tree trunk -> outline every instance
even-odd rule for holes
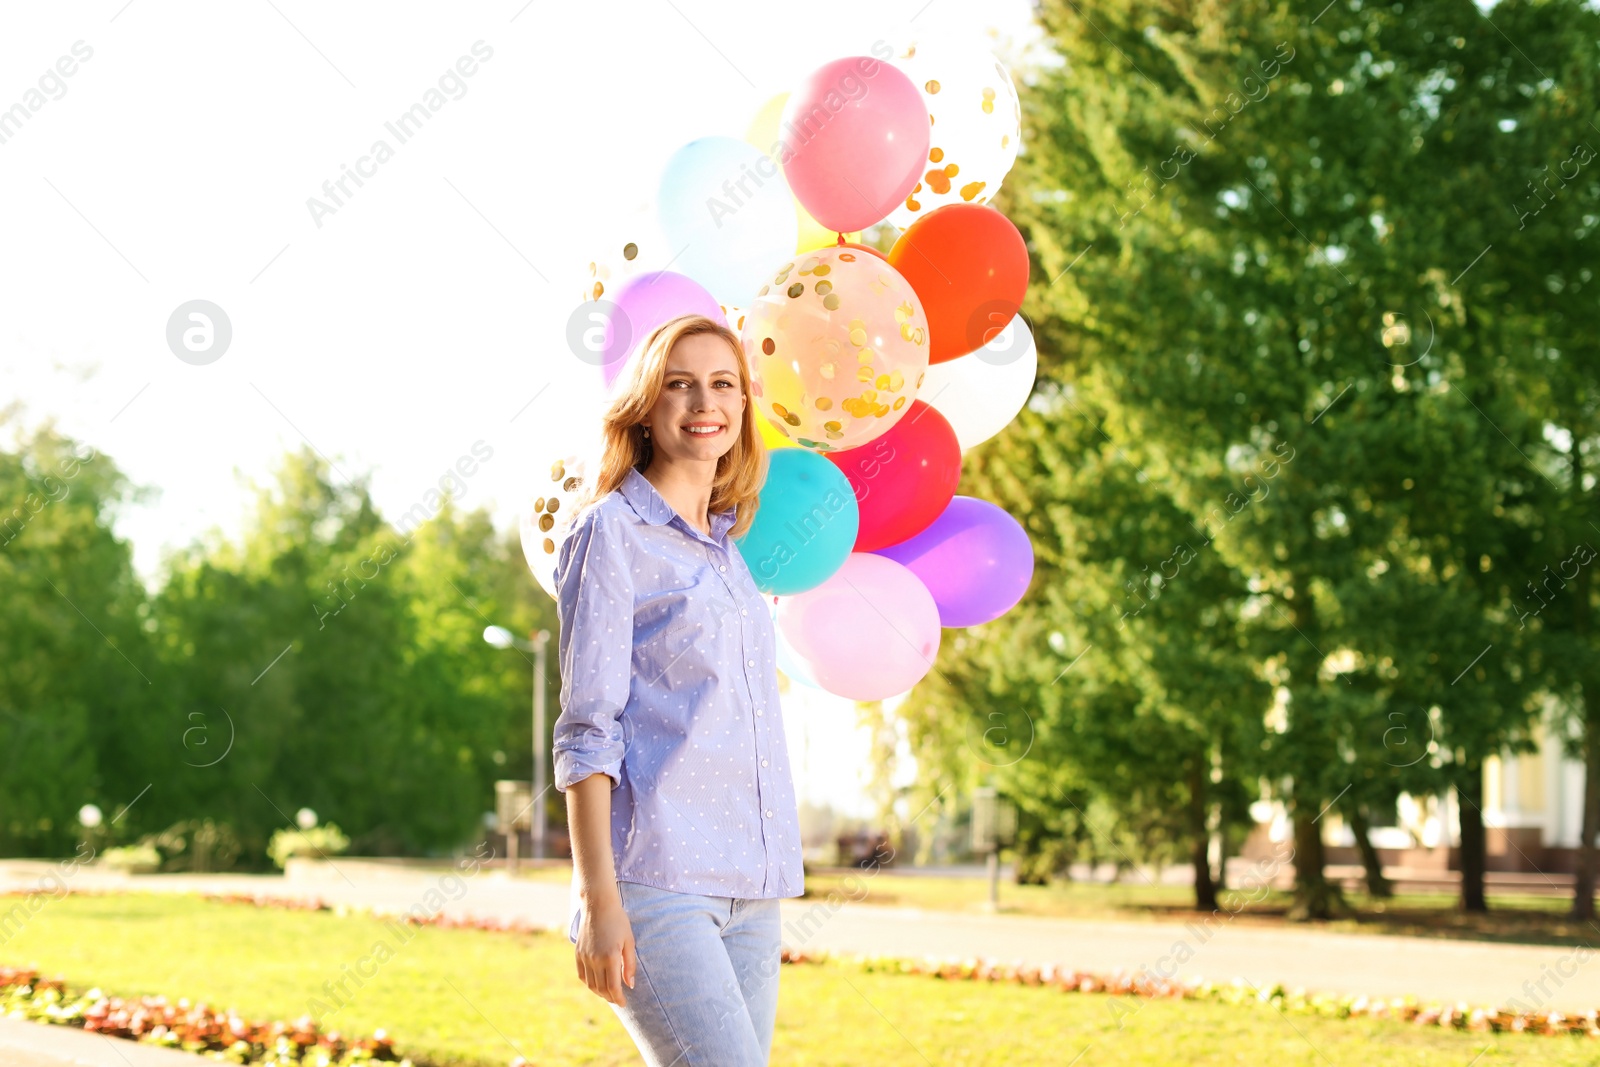
[[[1596,862],[1595,839],[1600,830],[1600,698],[1600,682],[1590,657],[1589,665],[1579,676],[1579,695],[1583,740],[1585,779],[1572,915],[1577,921],[1592,922],[1596,916],[1595,902]],[[1592,568],[1580,565],[1572,583],[1572,630],[1580,649],[1589,647],[1592,623],[1591,612]],[[1575,426],[1571,446],[1572,478],[1569,486],[1574,506],[1580,515],[1586,508],[1582,443],[1591,428]]]
[[[1596,704],[1589,685],[1584,685],[1583,690],[1585,733],[1584,743],[1585,781],[1573,903],[1571,913],[1573,919],[1587,922],[1596,918],[1594,901],[1596,877],[1595,837],[1600,827],[1600,724],[1595,723]]]
[[[1295,850],[1295,884],[1288,918],[1295,921],[1329,919],[1348,910],[1338,887],[1327,880],[1324,872],[1325,854],[1318,817],[1311,812],[1315,806],[1303,798],[1295,797],[1296,809],[1293,819]]]
[[[1481,760],[1469,760],[1462,765],[1462,772],[1455,782],[1460,830],[1461,868],[1461,908],[1465,912],[1482,913],[1487,911],[1485,891],[1486,835],[1481,807],[1483,796],[1483,765]]]
[[[1190,763],[1189,776],[1188,818],[1194,874],[1195,906],[1198,911],[1214,911],[1217,907],[1217,894],[1210,863],[1210,839],[1208,813],[1208,794],[1206,788],[1208,769],[1199,755]]]
[[[1345,807],[1346,816],[1349,820],[1363,864],[1368,894],[1374,898],[1389,898],[1393,896],[1392,885],[1383,873],[1380,858],[1370,839],[1370,822],[1365,804],[1353,802]]]

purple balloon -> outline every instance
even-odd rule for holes
[[[612,299],[615,309],[606,318],[602,347],[604,380],[608,389],[624,368],[630,355],[654,329],[676,317],[688,314],[700,314],[723,323],[721,307],[712,295],[690,277],[670,271],[659,271],[641,274],[623,283]]]
[[[1025,593],[1033,575],[1034,559],[1031,543],[1023,527],[1002,508],[981,499],[956,495],[940,516],[921,532],[899,543],[873,550],[906,566],[926,585],[936,602],[942,627],[966,627],[994,620],[1017,604]]]

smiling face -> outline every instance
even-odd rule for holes
[[[722,337],[710,333],[685,336],[676,342],[668,356],[662,390],[645,421],[651,431],[651,441],[660,459],[696,463],[717,460],[732,448],[740,433],[746,400],[741,388],[739,364],[743,354],[734,352]]]

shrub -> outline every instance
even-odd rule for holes
[[[159,869],[163,858],[156,848],[148,844],[139,844],[116,847],[105,850],[101,855],[101,862],[111,868],[128,872],[153,872]]]
[[[320,857],[340,854],[349,846],[349,840],[336,824],[329,823],[306,830],[285,828],[274,833],[267,848],[268,855],[279,868],[285,868],[289,858],[296,857]]]

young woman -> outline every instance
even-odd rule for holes
[[[768,462],[749,401],[750,380],[739,340],[727,327],[700,316],[683,316],[649,335],[603,417],[604,451],[597,476],[559,552],[557,572],[562,709],[554,728],[554,786],[566,795],[574,861],[572,940],[579,979],[610,1004],[650,1065],[747,1067],[768,1062],[776,1014],[780,953],[779,900],[804,892],[798,815],[778,697],[774,624],[733,539],[750,528]]]

